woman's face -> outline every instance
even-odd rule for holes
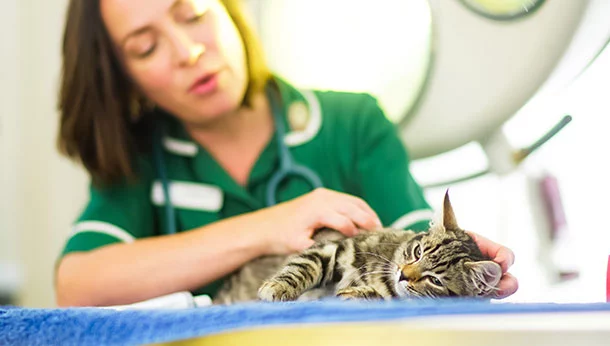
[[[243,98],[247,84],[247,71],[244,47],[238,31],[223,5],[217,0],[101,0],[102,18],[127,72],[143,94],[153,102],[191,125],[205,125],[238,108]]]

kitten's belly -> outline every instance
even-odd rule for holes
[[[327,287],[311,289],[303,293],[297,300],[298,301],[307,301],[316,300],[320,299],[324,297],[334,296],[336,293],[334,287],[335,286],[325,286]]]
[[[354,268],[350,267],[346,267],[342,268],[344,272],[342,279],[336,284],[337,290],[340,290],[348,287],[357,279],[362,275],[359,271]]]
[[[287,256],[265,256],[252,261],[243,266],[240,270],[229,276],[213,300],[214,304],[233,304],[243,302],[258,300],[258,290],[265,280],[278,272],[285,264]],[[327,287],[312,289],[305,292],[299,297],[299,301],[317,300],[323,297],[332,296],[336,293],[333,285]]]

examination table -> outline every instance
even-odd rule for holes
[[[610,345],[610,303],[564,304],[543,304],[505,303],[456,299],[435,301],[427,300],[376,302],[343,301],[329,299],[324,301],[284,303],[252,303],[229,306],[215,306],[176,310],[133,310],[119,311],[95,308],[39,309],[12,307],[0,307],[0,345],[137,345],[144,344],[167,345],[270,345],[334,345],[470,345]]]

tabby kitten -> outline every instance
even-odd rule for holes
[[[224,303],[255,299],[253,286],[267,278],[258,290],[258,298],[267,301],[287,301],[301,299],[312,299],[328,296],[337,296],[344,299],[389,299],[397,297],[444,297],[448,296],[491,297],[502,275],[500,266],[484,257],[471,237],[458,226],[449,198],[446,193],[443,206],[442,224],[432,224],[427,232],[419,233],[388,228],[374,232],[364,232],[352,238],[347,238],[333,231],[324,231],[316,237],[335,237],[318,241],[315,246],[287,259],[279,257],[262,258],[246,266],[229,280],[229,284],[222,289],[217,298],[217,302]]]

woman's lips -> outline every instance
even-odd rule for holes
[[[210,93],[217,89],[218,85],[218,73],[212,73],[204,76],[198,79],[189,89],[189,93],[196,95],[202,96]]]

